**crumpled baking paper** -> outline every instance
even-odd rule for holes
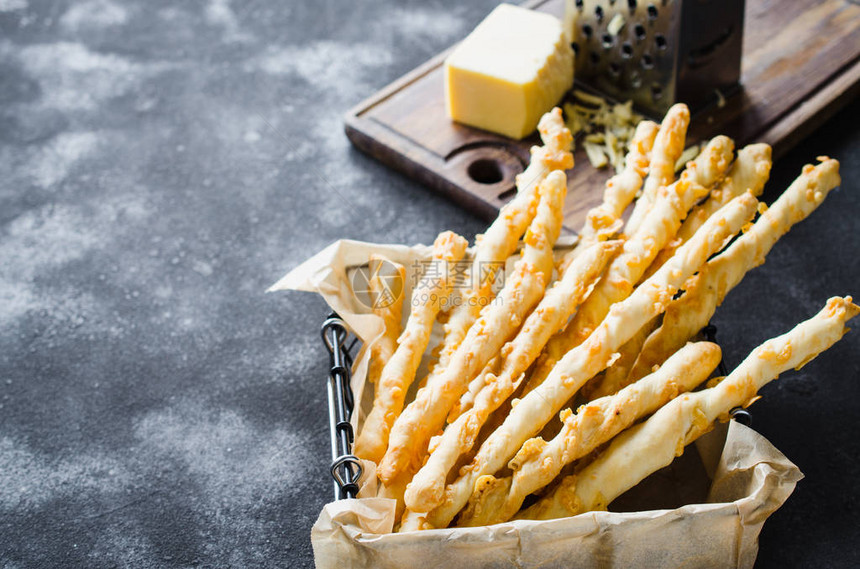
[[[787,499],[802,476],[798,468],[756,431],[732,421],[692,444],[679,459],[612,503],[612,512],[590,512],[569,518],[546,521],[519,520],[486,527],[445,529],[391,534],[394,523],[394,501],[375,496],[375,467],[368,462],[358,499],[327,503],[310,532],[317,569],[441,567],[448,568],[592,568],[753,567],[758,548],[758,536],[765,519]],[[367,350],[383,330],[381,322],[352,292],[351,272],[367,264],[371,253],[380,253],[408,269],[403,293],[410,299],[413,276],[430,254],[429,246],[379,245],[343,240],[337,241],[283,277],[270,290],[301,290],[319,292],[364,343],[356,362],[352,385],[362,404],[353,415],[354,426],[364,417],[372,400],[372,386],[365,386]]]

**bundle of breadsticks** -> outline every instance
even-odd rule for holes
[[[602,203],[589,212],[575,247],[559,257],[554,248],[561,232],[572,139],[558,108],[546,114],[538,124],[542,145],[532,148],[530,165],[517,179],[517,193],[470,250],[465,239],[449,231],[439,235],[414,296],[373,308],[385,329],[372,347],[368,378],[375,388],[372,409],[360,424],[354,454],[377,464],[378,495],[397,500],[398,531],[493,524],[516,518],[547,519],[607,508],[612,500],[664,466],[734,409],[752,404],[762,387],[785,371],[801,366],[840,339],[848,321],[860,311],[850,297],[830,299],[819,313],[758,347],[724,378],[711,377],[722,359],[719,345],[698,339],[719,304],[748,271],[761,264],[780,236],[814,211],[840,182],[838,161],[822,157],[817,165],[805,165],[798,177],[769,208],[758,201],[771,170],[771,148],[761,143],[735,150],[733,140],[721,135],[709,140],[676,178],[675,165],[684,150],[690,111],[682,104],[672,107],[660,125],[644,120],[635,130],[622,170],[605,184]],[[514,253],[518,256],[503,280],[485,267],[503,265]],[[431,331],[437,322],[443,323],[443,339],[431,347]],[[424,354],[431,354],[430,372],[417,377]],[[369,286],[381,291],[382,284],[372,279]],[[629,206],[633,209],[625,224],[622,216]]]

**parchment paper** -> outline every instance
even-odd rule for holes
[[[534,568],[576,567],[591,568],[752,567],[757,553],[757,539],[764,520],[786,500],[802,476],[798,468],[756,431],[732,421],[692,444],[674,464],[653,475],[612,504],[628,509],[639,504],[670,504],[661,509],[619,512],[590,512],[570,518],[547,521],[516,521],[479,528],[461,528],[390,534],[394,523],[394,501],[375,496],[375,465],[368,462],[358,499],[327,503],[313,527],[311,535],[317,569],[441,567],[445,569],[511,567]],[[379,245],[343,240],[333,244],[283,277],[270,290],[302,290],[320,293],[365,344],[356,361],[352,387],[364,405],[353,417],[354,423],[362,419],[372,398],[372,386],[365,386],[367,348],[383,330],[380,320],[352,293],[350,271],[367,263],[372,252],[380,253],[405,266],[408,272],[403,294],[411,295],[412,273],[420,267],[419,261],[429,257],[428,246]],[[697,501],[676,508],[688,498]]]

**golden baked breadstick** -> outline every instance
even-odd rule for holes
[[[624,300],[614,305],[605,318],[585,342],[570,351],[558,362],[544,382],[520,400],[500,427],[494,431],[482,445],[472,462],[461,470],[459,478],[446,487],[444,502],[428,514],[428,523],[434,527],[445,527],[466,503],[478,478],[486,474],[493,474],[503,467],[527,439],[535,435],[564,405],[583,384],[607,366],[616,350],[642,326],[663,311],[674,294],[694,272],[753,216],[758,201],[751,194],[745,194],[735,199],[722,209],[654,275]]]
[[[427,346],[433,324],[438,313],[451,291],[451,275],[443,274],[441,278],[424,276],[413,292],[410,313],[405,329],[398,341],[397,349],[383,369],[377,385],[372,409],[365,421],[355,443],[354,451],[356,456],[376,462],[381,458],[386,449],[391,427],[402,410],[407,389],[413,380],[422,356]],[[458,261],[463,257],[468,243],[465,239],[450,231],[445,231],[438,236],[434,243],[430,267],[445,267]]]
[[[371,277],[369,281],[369,288],[374,300],[372,310],[381,320],[383,324],[383,332],[371,346],[367,380],[371,383],[375,384],[381,374],[384,367],[396,350],[397,346],[397,340],[401,333],[401,319],[404,296],[402,289],[398,295],[395,291],[390,291],[384,279],[389,278],[399,279],[401,286],[405,281],[405,268],[401,265],[390,260],[382,255],[372,254],[369,261],[369,270]],[[394,271],[395,275],[384,275],[379,272],[390,267]]]
[[[621,217],[624,211],[633,200],[647,172],[648,161],[659,126],[651,121],[641,121],[637,127],[630,144],[623,171],[609,179],[606,183],[602,203],[588,212],[584,226],[579,236],[586,243],[607,239],[619,232],[622,226]]]
[[[638,125],[631,141],[628,153],[625,159],[625,167],[623,171],[609,179],[605,185],[602,203],[588,211],[584,225],[580,232],[580,239],[576,247],[564,256],[559,264],[559,274],[563,275],[567,268],[582,251],[595,242],[606,240],[620,231],[622,225],[621,216],[631,202],[640,188],[648,166],[652,146],[659,126],[651,121],[642,121]]]
[[[528,440],[508,465],[514,475],[498,479],[488,475],[479,479],[468,506],[457,521],[459,526],[487,525],[506,521],[515,515],[527,496],[547,485],[559,475],[563,467],[588,454],[642,417],[652,413],[680,394],[691,390],[705,381],[720,362],[722,352],[716,344],[704,342],[687,345],[671,357],[658,371],[623,389],[615,395],[603,397],[579,408],[575,414],[568,408],[561,412],[563,426],[560,433],[548,442],[539,437]]]
[[[577,474],[566,478],[555,490],[517,517],[531,519],[547,519],[569,516],[584,512],[604,509],[618,496],[634,486],[650,474],[667,465],[683,453],[684,447],[711,429],[717,419],[725,420],[731,409],[752,403],[763,386],[785,371],[799,368],[838,341],[847,330],[845,323],[860,312],[860,307],[853,304],[851,297],[830,299],[824,309],[812,318],[798,325],[788,333],[767,341],[756,349],[733,371],[714,387],[680,396],[666,405],[643,423],[619,435],[603,453]]]
[[[607,368],[603,374],[596,377],[581,389],[588,401],[616,393],[634,381],[628,378],[645,342],[650,335],[660,324],[658,316],[637,331],[635,335],[618,350],[619,356],[612,365]]]
[[[725,251],[710,261],[699,274],[692,278],[685,286],[686,291],[680,298],[673,301],[667,309],[662,325],[647,340],[630,373],[630,382],[643,377],[702,329],[708,322],[727,293],[739,283],[748,271],[763,263],[766,255],[781,236],[785,234],[792,226],[812,213],[822,202],[830,191],[840,184],[839,162],[825,157],[818,166],[806,165],[802,173],[758,220],[752,227]]]
[[[395,524],[401,520],[405,513],[404,492],[409,480],[409,476],[403,476],[397,478],[388,485],[379,484],[377,490],[377,497],[380,497],[395,500]]]
[[[477,397],[486,384],[489,375],[497,373],[503,359],[501,355],[490,360],[481,372],[470,382],[466,391],[450,411],[447,420],[448,423],[453,423],[460,416],[472,408]],[[504,347],[501,353],[504,354]]]
[[[721,135],[711,139],[696,158],[688,163],[680,178],[693,181],[707,189],[719,183],[719,187],[711,191],[709,199],[702,205],[695,206],[681,225],[676,234],[656,256],[641,276],[641,280],[647,279],[667,261],[682,243],[686,242],[704,221],[729,201],[745,190],[737,190],[731,178],[724,178],[727,170],[735,174],[739,188],[751,183],[750,189],[756,197],[760,194],[770,169],[770,147],[763,144],[743,148],[730,171],[728,168],[734,148],[733,140]],[[657,327],[657,322],[642,327],[632,339],[619,350],[620,357],[606,372],[584,387],[583,392],[590,398],[600,397],[614,393],[632,381],[628,376],[649,334]],[[758,162],[766,155],[767,161]],[[765,179],[760,179],[762,171]],[[682,235],[686,228],[687,233]]]
[[[560,232],[562,221],[562,208],[566,191],[566,177],[562,171],[556,169],[545,178],[539,189],[541,197],[537,213],[525,236],[525,247],[521,258],[499,294],[498,301],[486,307],[444,369],[437,375],[432,376],[396,421],[391,432],[388,449],[379,464],[378,476],[385,484],[403,472],[416,472],[422,464],[430,438],[444,426],[445,418],[474,377],[516,331],[528,313],[542,297],[553,270],[553,246]]]
[[[502,207],[497,218],[477,241],[469,276],[474,286],[464,292],[464,301],[453,308],[444,327],[445,336],[441,344],[433,350],[438,356],[438,362],[432,370],[438,372],[445,368],[483,308],[491,298],[492,285],[495,274],[493,268],[502,266],[508,257],[514,252],[521,237],[534,217],[539,199],[538,187],[551,171],[573,168],[573,156],[571,152],[572,137],[564,122],[560,108],[555,108],[540,119],[538,127],[543,147],[532,147],[530,162],[526,170],[516,177],[517,194],[512,201]]]
[[[400,527],[395,531],[402,532],[417,531],[427,529],[432,529],[427,525],[426,518],[426,513],[419,513],[406,510],[403,514]]]
[[[660,195],[636,233],[628,238],[621,253],[611,262],[606,274],[566,328],[551,339],[531,374],[524,391],[529,392],[542,383],[554,365],[567,351],[580,344],[603,319],[612,305],[628,296],[662,248],[670,241],[681,226],[681,222],[698,199],[707,194],[706,184],[712,184],[724,174],[731,160],[734,145],[730,138],[719,136],[709,142],[696,159],[690,162],[688,167],[677,182],[660,189]]]
[[[625,228],[625,233],[629,236],[635,233],[656,200],[660,188],[671,184],[674,179],[675,164],[684,150],[686,134],[690,119],[689,109],[682,102],[673,106],[667,111],[655,140],[652,151],[648,177],[645,181],[641,195],[638,199]]]
[[[666,261],[683,242],[687,241],[704,222],[709,217],[734,197],[746,191],[750,191],[756,196],[760,195],[768,179],[771,168],[771,148],[768,144],[759,143],[746,146],[738,152],[737,157],[725,179],[712,191],[705,202],[693,208],[679,230],[675,239],[660,252],[643,278],[648,276]]]
[[[471,449],[479,432],[489,415],[516,390],[526,370],[536,358],[546,341],[571,315],[596,279],[600,276],[607,261],[620,245],[617,241],[594,244],[580,255],[561,279],[552,287],[528,317],[516,337],[500,350],[504,360],[500,372],[486,378],[484,387],[478,394],[473,407],[448,426],[442,434],[431,442],[432,451],[427,461],[415,476],[406,491],[405,499],[408,509],[415,512],[427,512],[440,503],[447,476],[461,455]]]

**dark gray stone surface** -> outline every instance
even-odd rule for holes
[[[400,243],[430,242],[442,228],[473,237],[486,223],[352,150],[342,132],[343,111],[461,37],[490,10],[494,2],[341,2],[69,0],[0,0],[0,566],[7,568],[71,567],[312,567],[309,529],[329,494],[327,422],[323,384],[328,359],[316,331],[327,309],[317,297],[299,293],[263,294],[286,270],[339,237]],[[754,408],[755,426],[800,466],[808,478],[763,529],[759,567],[856,565],[860,466],[857,418],[860,411],[860,341],[854,332],[821,358],[767,388]],[[737,363],[755,345],[815,313],[830,295],[859,293],[857,180],[860,175],[860,144],[855,103],[778,163],[765,198],[769,203],[813,157],[826,153],[842,160],[844,183],[810,219],[792,231],[726,301],[716,318],[728,363]]]

